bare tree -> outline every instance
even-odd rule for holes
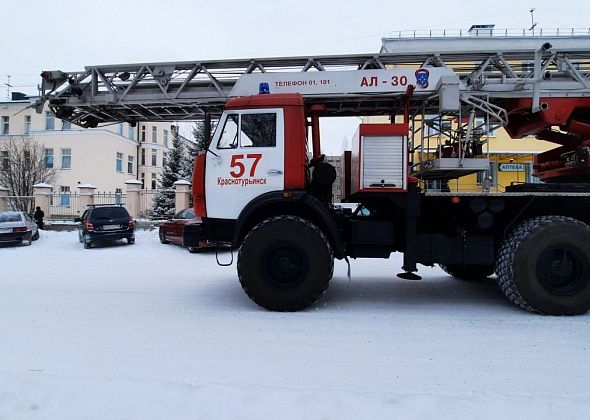
[[[44,153],[44,147],[29,136],[12,136],[7,139],[0,141],[0,185],[9,189],[9,194],[13,196],[23,197],[32,195],[33,191],[33,186],[37,183],[45,183],[52,184],[55,180],[57,176],[57,172],[53,165],[47,165]],[[12,203],[18,210],[32,212],[32,200],[16,200]]]

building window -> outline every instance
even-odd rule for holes
[[[53,148],[47,148],[45,149],[44,150],[44,157],[45,167],[48,168],[53,168],[54,166],[54,153]]]
[[[3,136],[4,135],[8,135],[9,133],[9,117],[7,116],[2,116],[2,128],[1,128]]]
[[[145,165],[146,160],[146,156],[145,149],[141,149],[141,165]]]
[[[157,143],[157,127],[153,126],[152,129],[152,140],[151,138],[152,143]]]
[[[134,128],[130,125],[129,124],[128,131],[128,138],[132,140],[136,139],[135,138],[134,134],[135,132]]]
[[[0,158],[1,158],[0,163],[2,171],[3,170],[8,170],[9,166],[9,158],[8,151],[1,151]]]
[[[151,161],[151,165],[153,166],[157,166],[157,151],[156,149],[152,149]]]
[[[71,192],[69,186],[60,186],[60,206],[67,207],[71,206],[70,205],[70,196]]]
[[[134,158],[133,156],[129,155],[128,154],[127,170],[128,174],[133,174]]]
[[[70,121],[62,120],[62,130],[71,130],[71,123]]]
[[[69,148],[65,149],[61,149],[61,154],[62,158],[61,169],[70,169],[71,167],[71,150],[72,149]]]
[[[151,189],[157,189],[157,175],[154,173],[152,173],[151,176]]]
[[[117,133],[121,136],[123,136],[123,123],[119,123],[117,129]]]
[[[52,111],[47,111],[45,114],[45,129],[48,130],[54,130],[55,128],[55,116]]]
[[[168,130],[163,130],[163,143],[165,147],[168,147]]]
[[[167,154],[167,152],[163,152],[162,167],[165,167],[167,163],[168,152]]]
[[[145,142],[146,140],[146,128],[147,127],[143,126],[141,128],[141,142]]]
[[[140,182],[141,180],[142,189],[145,189],[145,173],[141,173]]]
[[[123,153],[116,152],[116,171],[118,172],[122,172],[123,170]]]
[[[26,116],[25,117],[24,134],[28,134],[32,131],[31,128],[31,124],[32,124],[31,120],[31,116],[28,115]]]

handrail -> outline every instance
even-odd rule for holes
[[[532,30],[521,28],[522,29],[512,28],[476,28],[471,30],[457,29],[440,29],[418,30],[402,30],[389,32],[384,39],[389,40],[412,38],[455,38],[490,37],[559,37],[586,36],[590,36],[590,27],[586,28],[541,28]]]

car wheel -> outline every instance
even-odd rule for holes
[[[127,238],[128,245],[129,244],[133,244],[135,243],[135,239],[134,237],[132,238]]]
[[[164,230],[161,226],[159,230],[159,234],[160,242],[163,244],[168,244],[169,242],[166,238]]]
[[[38,229],[32,237],[33,242],[34,241],[38,240],[40,236],[39,231]]]
[[[188,251],[191,253],[197,253],[199,252],[199,248],[193,247],[188,247]]]
[[[32,234],[30,231],[25,239],[25,244],[26,246],[30,246],[32,243]]]
[[[83,240],[85,250],[86,249],[90,249],[92,245],[92,244],[87,235],[84,235]]]

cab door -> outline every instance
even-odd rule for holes
[[[251,110],[227,111],[223,114],[210,146],[211,153],[207,153],[205,181],[205,191],[207,214],[208,218],[237,219],[243,208],[253,199],[265,193],[284,190],[284,118],[282,109],[257,109]]]

